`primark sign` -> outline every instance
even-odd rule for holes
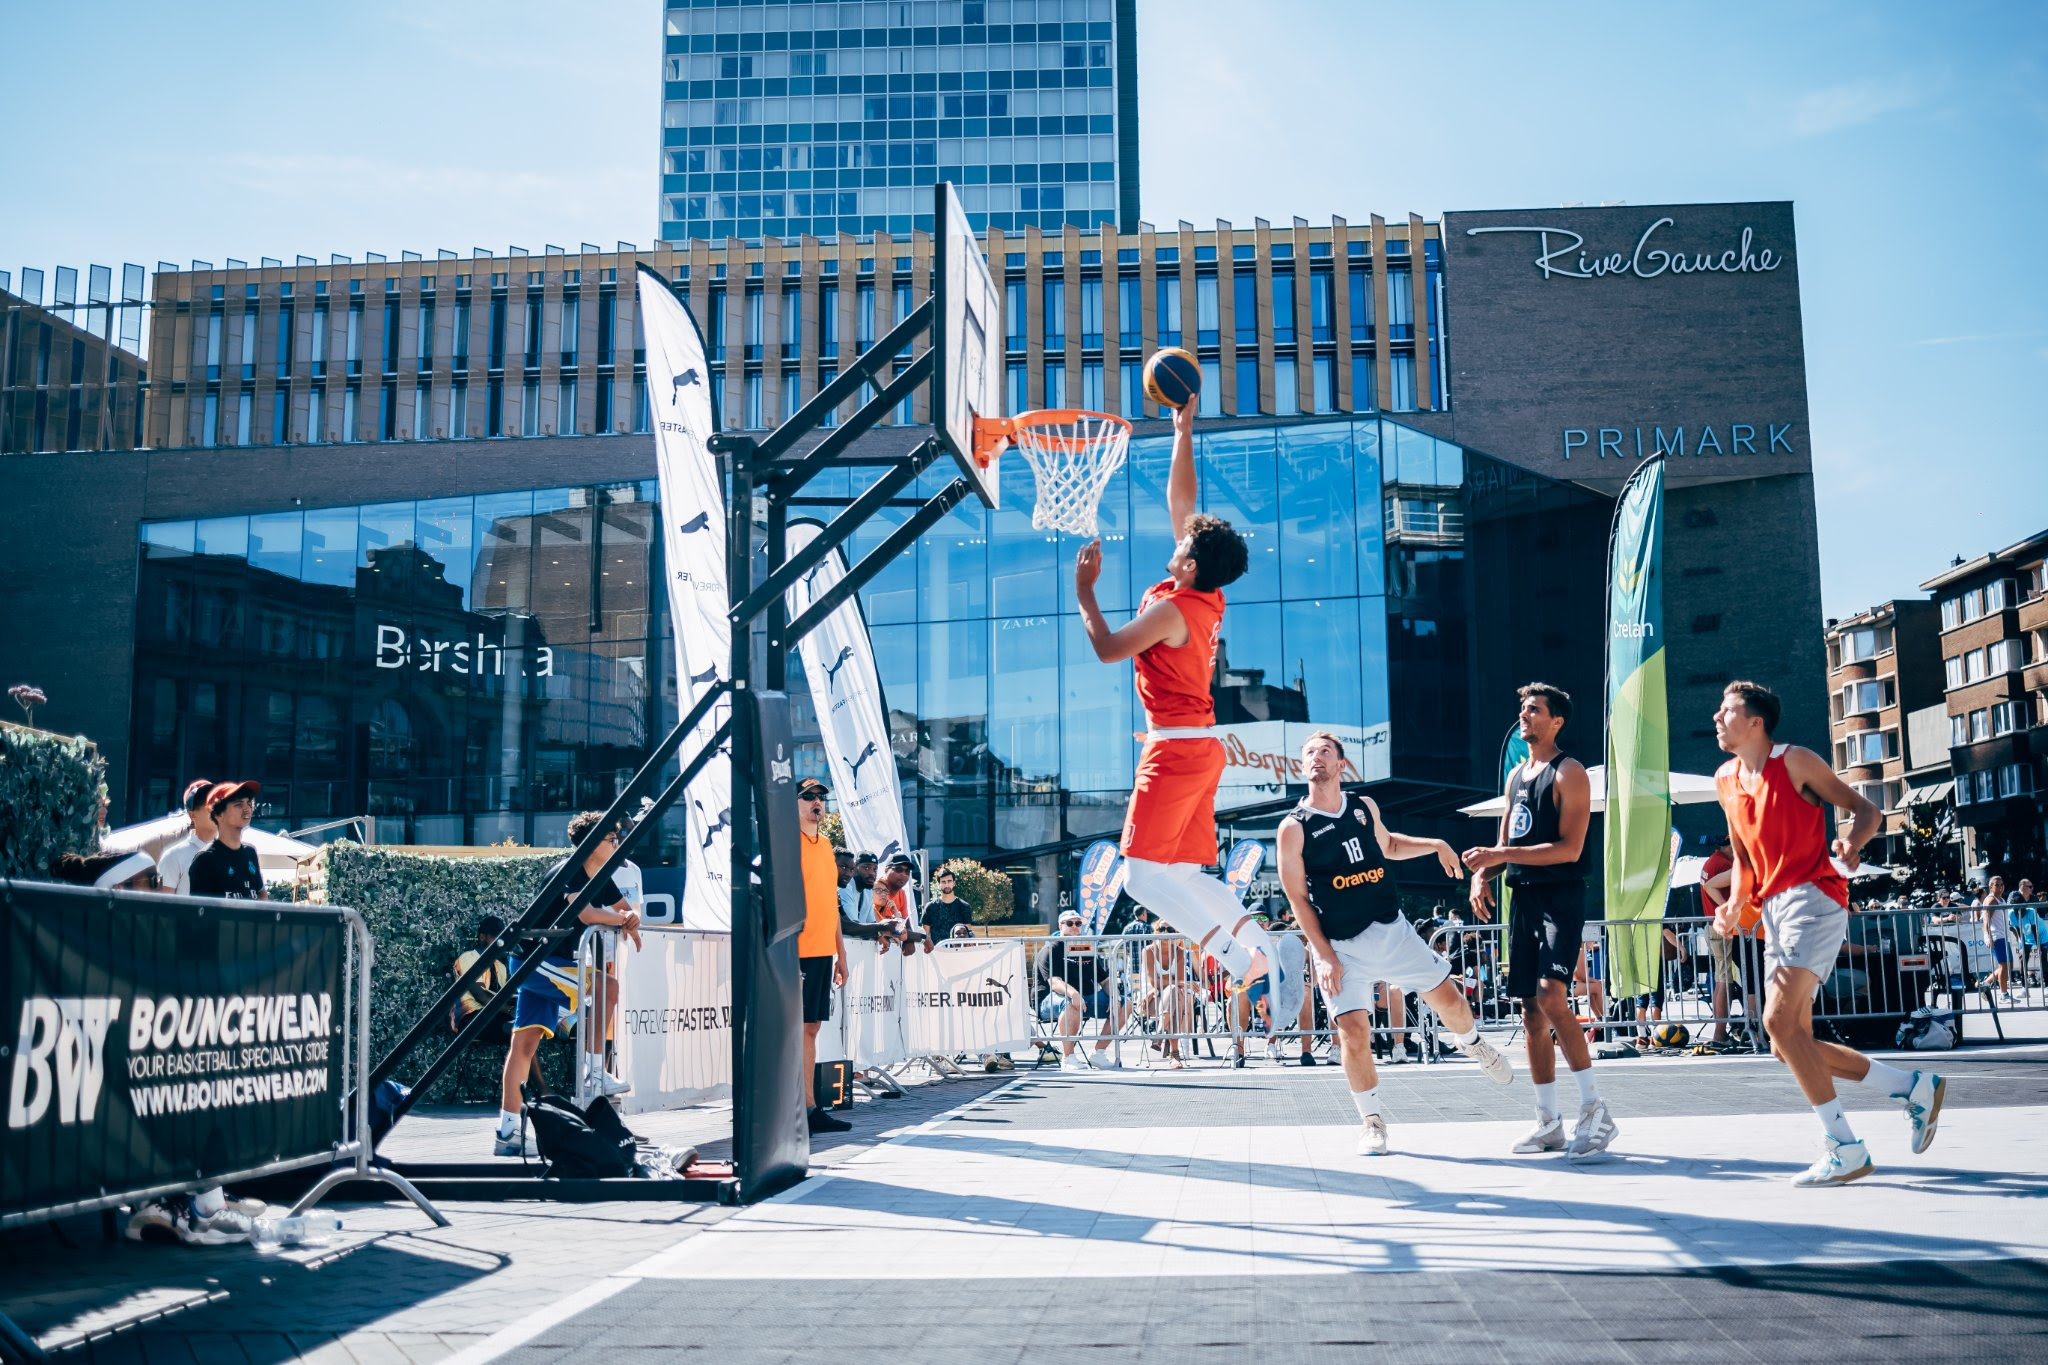
[[[1643,459],[1655,456],[1715,458],[1737,456],[1797,457],[1800,452],[1795,446],[1798,428],[1795,422],[1764,421],[1711,423],[1566,427],[1561,430],[1561,451],[1564,459]]]

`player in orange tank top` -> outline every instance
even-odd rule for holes
[[[1836,1093],[1835,1080],[1868,1083],[1905,1110],[1915,1154],[1931,1145],[1945,1094],[1945,1080],[1929,1071],[1906,1072],[1814,1035],[1812,1015],[1815,995],[1832,970],[1847,933],[1847,884],[1834,859],[1853,872],[1861,849],[1882,824],[1878,808],[1843,782],[1816,753],[1772,738],[1783,708],[1774,692],[1754,682],[1734,682],[1726,688],[1714,718],[1717,742],[1731,757],[1716,774],[1717,792],[1727,820],[1735,862],[1730,896],[1716,911],[1716,928],[1732,937],[1750,905],[1759,907],[1766,936],[1764,1022],[1774,1054],[1790,1069],[1827,1133],[1822,1158],[1792,1180],[1796,1186],[1844,1185],[1874,1170],[1866,1146],[1855,1138]],[[1825,806],[1852,813],[1851,828],[1828,845]]]
[[[1301,972],[1285,968],[1266,931],[1222,882],[1201,874],[1218,854],[1214,807],[1224,761],[1210,685],[1225,605],[1222,589],[1245,573],[1249,558],[1243,539],[1227,521],[1197,513],[1198,485],[1193,450],[1193,402],[1177,410],[1167,492],[1169,517],[1177,539],[1164,579],[1147,590],[1132,621],[1111,629],[1096,602],[1095,587],[1102,565],[1099,539],[1077,553],[1074,583],[1084,627],[1098,659],[1108,664],[1134,659],[1137,691],[1149,727],[1120,844],[1128,866],[1127,889],[1133,898],[1199,944],[1242,983],[1272,972],[1273,1019],[1294,1020],[1302,1000]]]

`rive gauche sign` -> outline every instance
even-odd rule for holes
[[[1657,278],[1661,276],[1710,273],[1757,274],[1779,270],[1785,257],[1768,247],[1757,247],[1753,227],[1743,225],[1735,240],[1715,250],[1712,246],[1687,250],[1666,245],[1677,222],[1672,216],[1661,216],[1642,231],[1630,252],[1586,250],[1584,235],[1555,225],[1494,225],[1467,229],[1467,236],[1490,234],[1529,234],[1537,238],[1533,265],[1545,279]]]

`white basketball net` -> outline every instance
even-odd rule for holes
[[[1123,419],[1101,413],[1065,410],[1025,415],[1011,434],[1011,444],[1021,452],[1033,471],[1038,491],[1031,525],[1088,537],[1096,535],[1099,503],[1109,480],[1124,463],[1131,429]]]

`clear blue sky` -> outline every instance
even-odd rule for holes
[[[2036,3],[1598,3],[1544,12],[1523,2],[1391,7],[1339,0],[1140,0],[1143,213],[1153,222],[1349,217],[1580,202],[1792,199],[1797,206],[1826,611],[1836,615],[1915,589],[1951,557],[2004,545],[2048,524],[2042,397],[2048,390],[2048,258],[2038,243],[2048,208],[2048,5]],[[341,5],[216,2],[187,6],[86,1],[9,7],[0,166],[0,267],[343,254],[650,240],[655,230],[660,8],[649,0],[357,0]]]

